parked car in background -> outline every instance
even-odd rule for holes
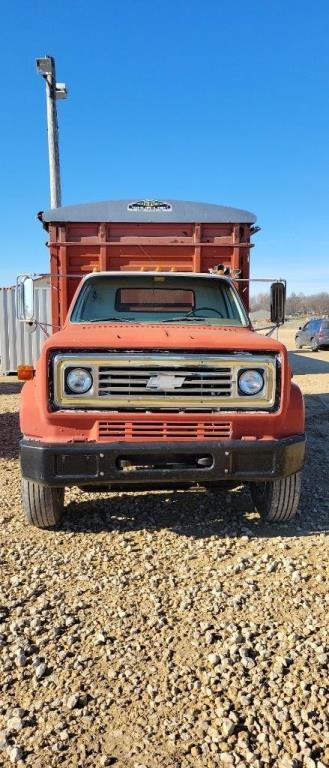
[[[317,351],[323,347],[329,346],[329,318],[313,318],[307,322],[304,326],[299,328],[295,337],[296,348],[300,349],[305,346],[311,347],[312,351]]]

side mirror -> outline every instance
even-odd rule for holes
[[[33,323],[35,319],[34,312],[34,279],[27,275],[21,275],[17,278],[16,291],[16,309],[17,319],[22,322]]]
[[[277,281],[271,284],[271,322],[278,326],[285,322],[285,315],[286,293],[286,286],[285,282],[281,281]]]

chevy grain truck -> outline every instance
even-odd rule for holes
[[[252,235],[257,231],[255,216],[246,211],[209,204],[178,201],[125,200],[63,207],[38,215],[49,236],[52,332],[44,345],[35,371],[24,365],[19,374],[26,382],[22,390],[20,420],[23,437],[21,442],[22,500],[28,522],[47,529],[59,523],[63,513],[65,487],[73,485],[90,490],[185,488],[196,484],[213,489],[223,484],[249,484],[255,509],[267,520],[282,521],[293,518],[298,506],[305,446],[303,400],[299,388],[293,383],[285,345],[254,331],[249,318],[249,261]],[[25,275],[18,281],[18,311],[20,319],[34,324],[32,280]],[[277,325],[284,320],[285,283],[278,281],[271,286],[271,320]]]

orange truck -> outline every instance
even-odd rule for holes
[[[73,485],[89,490],[174,488],[195,485],[211,488],[248,483],[255,509],[268,521],[291,520],[298,506],[305,447],[303,398],[293,381],[285,345],[254,331],[248,313],[250,237],[258,230],[255,216],[246,211],[203,203],[153,200],[125,200],[63,207],[38,214],[49,236],[53,332],[44,345],[35,371],[25,365],[18,373],[27,380],[22,390],[20,420],[23,437],[21,442],[22,500],[28,522],[48,529],[59,523],[64,509],[64,488]],[[34,326],[33,279],[22,275],[18,282],[18,317]],[[276,280],[271,286],[271,320],[275,326],[284,321],[285,282]]]

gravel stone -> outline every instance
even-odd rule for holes
[[[44,677],[45,673],[46,675],[47,667],[45,663],[41,663],[37,665],[35,669],[35,677],[38,681],[39,680]]]
[[[25,667],[27,663],[27,657],[24,652],[25,651],[19,650],[16,655],[16,663],[18,667]]]
[[[231,720],[228,718],[224,718],[221,728],[223,736],[227,737],[231,736],[234,732],[235,728],[235,723]]]
[[[23,751],[20,747],[16,746],[9,750],[9,759],[11,764],[17,764],[18,762],[23,760]]]
[[[5,731],[0,731],[0,748],[1,750],[6,748],[8,743],[7,739],[7,735]]]
[[[23,727],[23,723],[22,719],[18,716],[15,716],[10,718],[7,722],[7,732],[16,732],[20,731]]]

